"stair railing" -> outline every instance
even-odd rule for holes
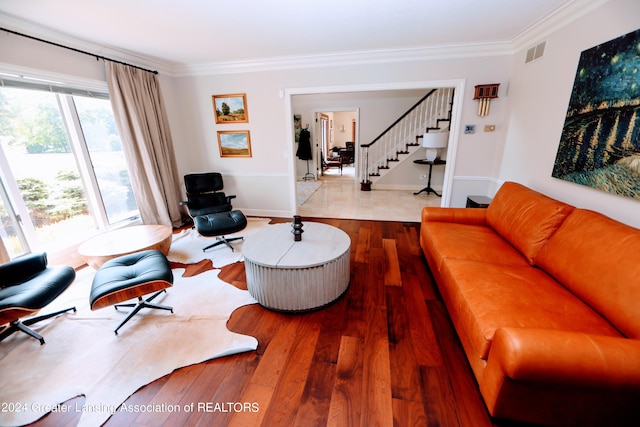
[[[450,120],[451,107],[453,96],[453,88],[443,88],[431,90],[371,142],[359,146],[359,155],[364,161],[360,163],[358,174],[362,190],[369,190],[371,185],[370,177],[379,175],[380,169],[389,169],[389,162],[397,161],[399,154],[408,153],[409,147],[419,145],[417,138],[429,130],[440,128],[440,122]]]

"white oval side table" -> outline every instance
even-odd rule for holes
[[[312,222],[304,222],[301,242],[295,242],[290,223],[271,225],[247,237],[242,248],[244,258],[248,291],[260,304],[268,308],[280,311],[307,311],[324,306],[339,298],[348,288],[350,277],[350,237],[343,231],[327,224]]]

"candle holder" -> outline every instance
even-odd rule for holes
[[[292,232],[294,236],[294,241],[301,241],[302,235],[302,233],[305,231],[301,228],[303,227],[301,216],[297,215],[294,215],[293,219],[294,219],[292,226]]]

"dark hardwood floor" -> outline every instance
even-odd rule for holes
[[[492,422],[483,403],[475,381],[430,274],[419,245],[419,223],[410,223],[346,220],[314,219],[341,228],[351,236],[351,281],[347,292],[330,306],[305,314],[284,314],[268,310],[256,304],[236,309],[227,325],[231,331],[255,336],[260,343],[257,351],[230,356],[180,369],[140,389],[127,400],[126,404],[195,404],[195,411],[175,413],[158,412],[135,414],[118,412],[107,422],[107,426],[381,426],[507,426]],[[219,277],[239,288],[246,289],[244,266],[239,263],[224,268]],[[38,426],[76,426],[79,415],[51,414],[34,424]],[[209,261],[190,266],[184,274],[196,274],[211,267]],[[78,397],[76,403],[82,404],[84,397]]]

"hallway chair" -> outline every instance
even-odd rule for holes
[[[44,338],[28,326],[69,311],[76,311],[75,306],[51,313],[29,318],[22,321],[20,319],[36,312],[48,305],[67,289],[75,278],[75,272],[73,268],[68,266],[56,266],[48,267],[46,253],[37,253],[23,256],[0,266],[0,325],[5,325],[4,329],[0,331],[0,341],[18,331],[23,332],[40,341],[40,345],[45,344]]]
[[[341,153],[343,164],[350,164],[354,163],[355,155],[355,146],[354,142],[348,141],[344,143],[346,147],[344,150],[341,150]]]
[[[323,154],[321,152],[322,171],[324,175],[324,171],[330,168],[338,168],[340,172],[340,175],[342,175],[342,169],[343,165],[341,156],[334,158],[329,159],[325,159]]]
[[[185,188],[188,200],[180,203],[187,207],[190,215],[193,219],[195,228],[201,236],[211,237],[216,236],[216,242],[203,248],[203,252],[216,246],[224,244],[234,252],[230,242],[243,239],[243,237],[227,238],[223,235],[243,230],[247,225],[247,219],[241,211],[232,209],[231,201],[236,195],[226,195],[223,191],[223,180],[221,174],[216,172],[207,173],[189,174],[184,176]]]

